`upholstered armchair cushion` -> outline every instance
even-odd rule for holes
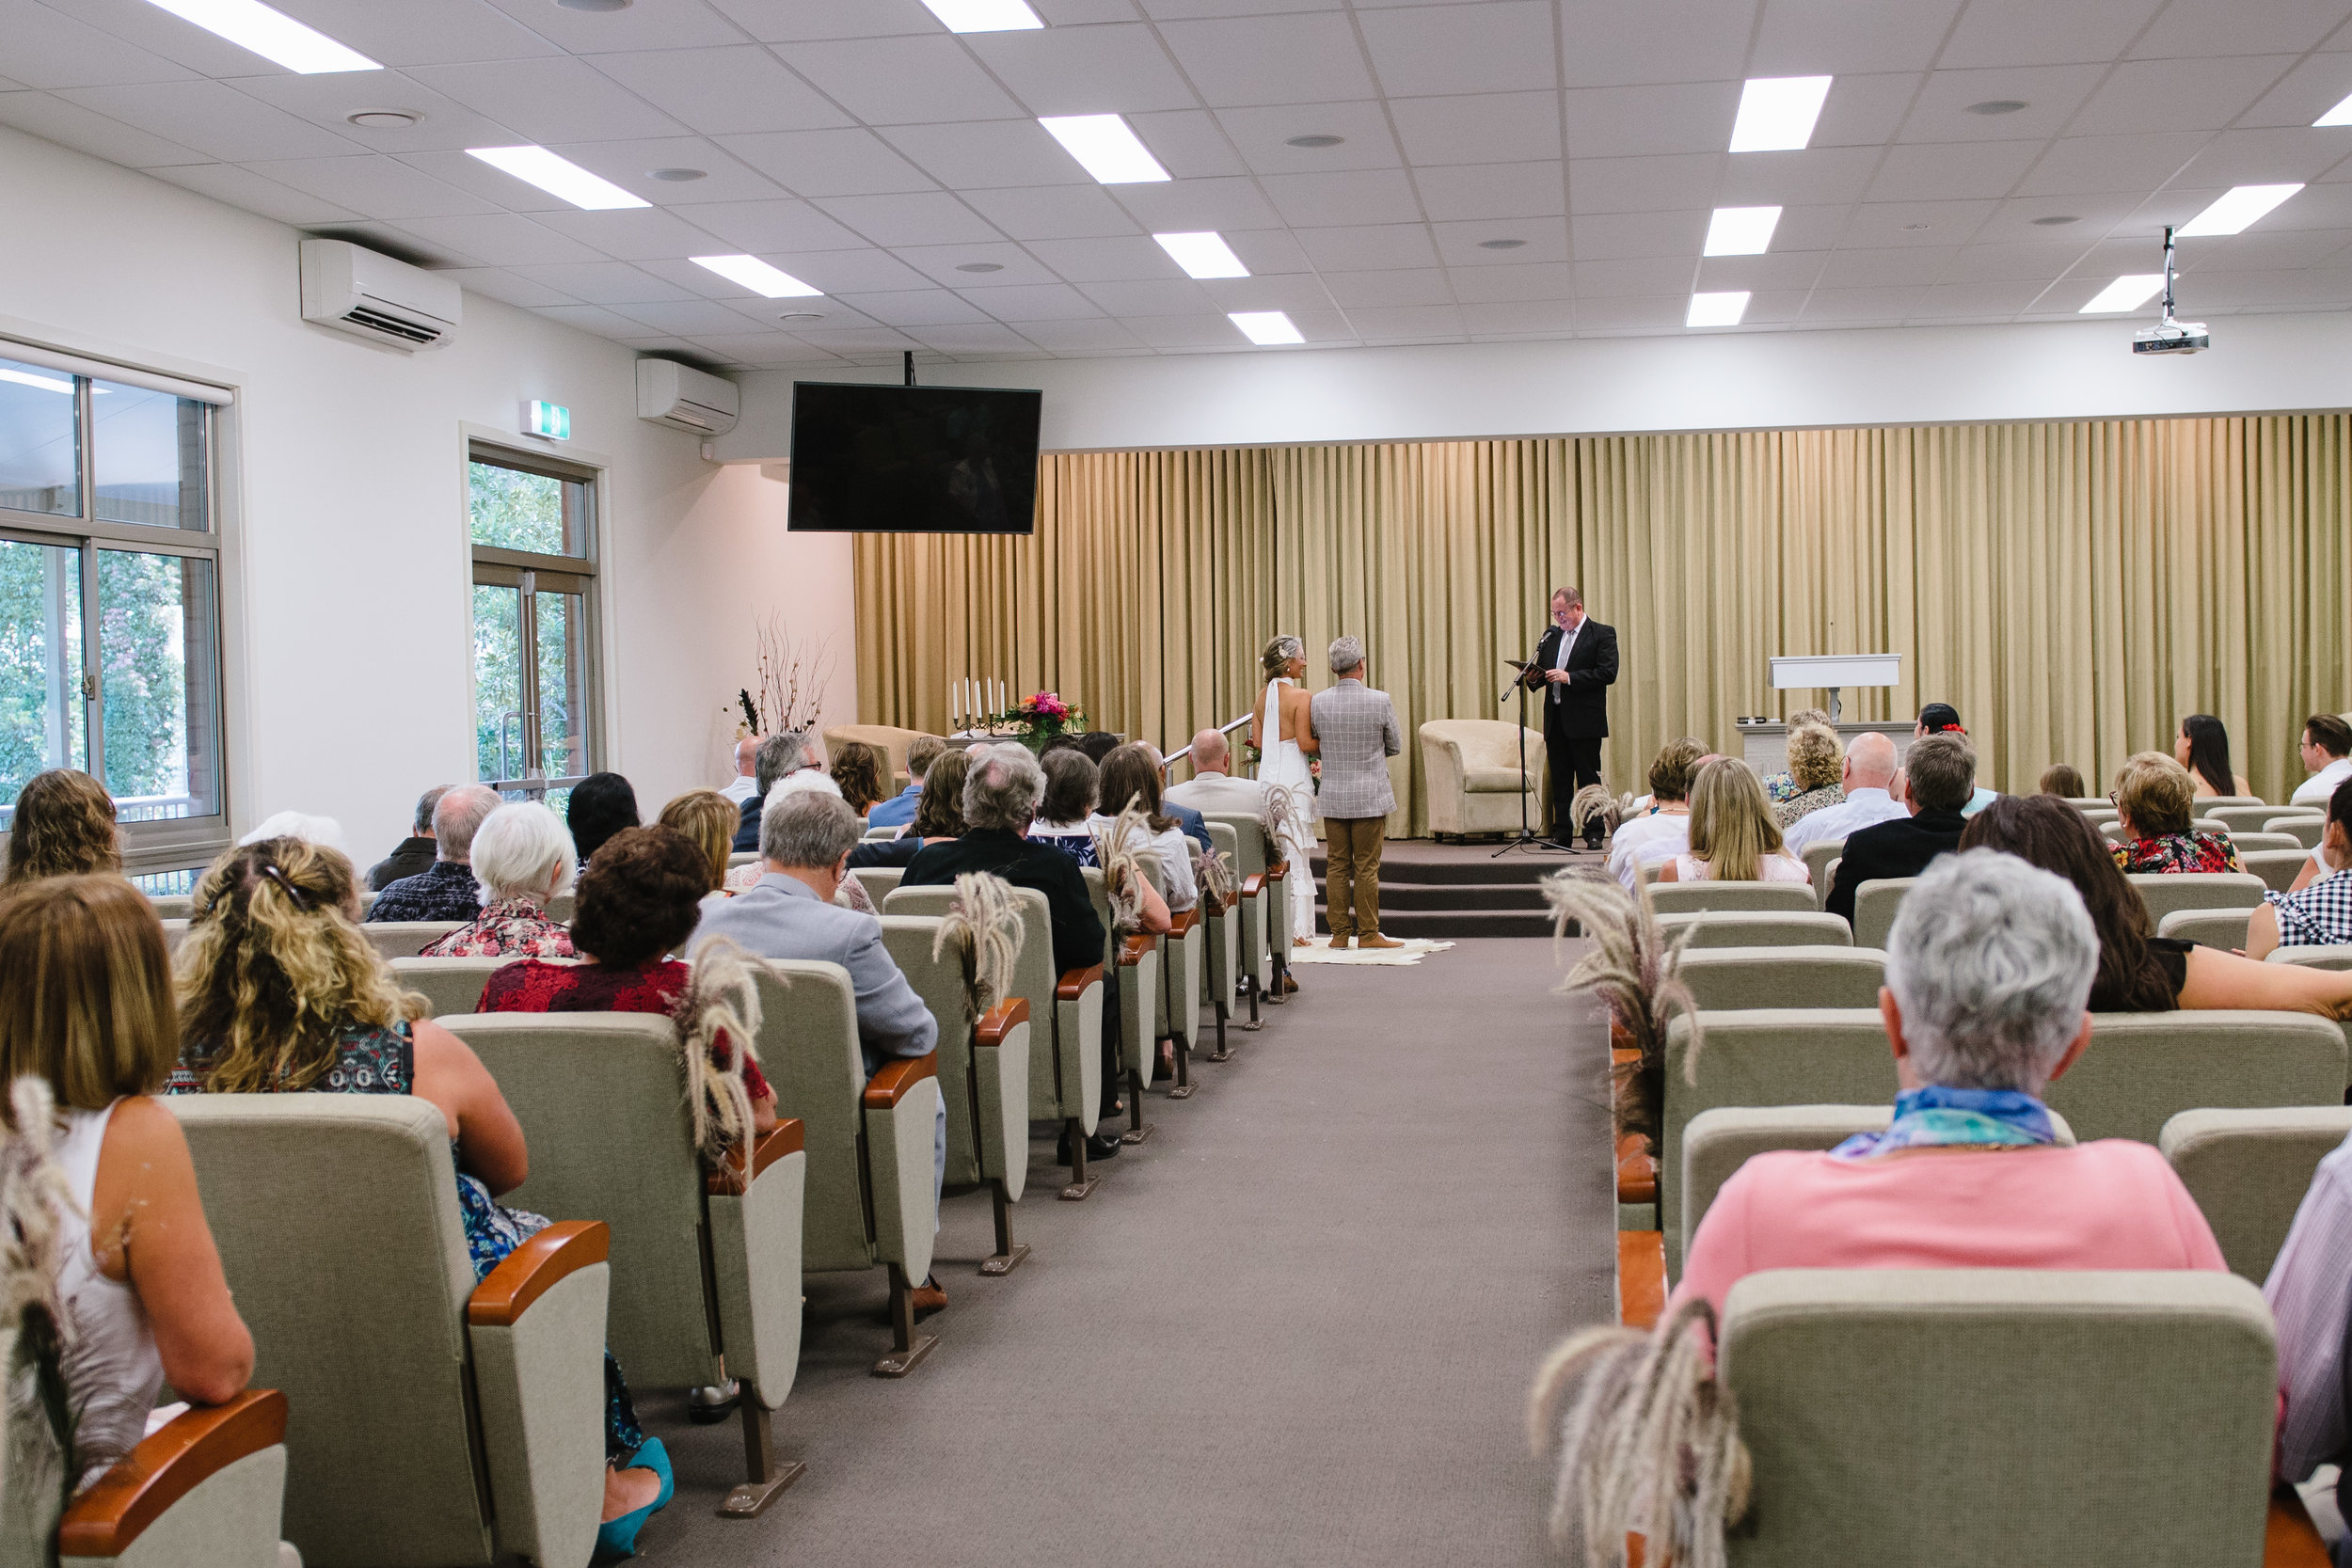
[[[912,742],[927,732],[884,725],[852,724],[828,727],[821,732],[829,761],[844,741],[855,741],[873,746],[885,752],[889,779],[895,789],[906,784],[907,752]]]
[[[1542,734],[1500,721],[1454,719],[1424,721],[1418,730],[1428,793],[1431,832],[1448,833],[1516,832],[1521,823],[1523,779],[1528,823],[1540,827],[1547,777],[1547,757]],[[1526,772],[1521,774],[1519,745],[1524,735]]]

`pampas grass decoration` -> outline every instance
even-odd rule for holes
[[[54,1524],[75,1489],[81,1467],[74,1460],[76,1418],[65,1386],[62,1362],[73,1327],[57,1296],[60,1216],[77,1207],[53,1148],[56,1123],[48,1083],[27,1074],[9,1086],[12,1129],[0,1128],[0,1291],[5,1292],[7,1322],[14,1330],[14,1347],[6,1369],[7,1486],[0,1496],[0,1560],[54,1561]]]
[[[1592,944],[1557,989],[1560,994],[1593,991],[1608,1005],[1613,1022],[1639,1053],[1639,1062],[1615,1069],[1617,1127],[1622,1132],[1639,1132],[1655,1142],[1661,1127],[1665,1043],[1669,1022],[1677,1011],[1691,1021],[1691,1039],[1685,1054],[1685,1073],[1692,1072],[1701,1041],[1695,998],[1677,974],[1680,956],[1692,933],[1688,927],[1669,940],[1661,931],[1645,884],[1634,895],[1603,872],[1565,870],[1547,878],[1540,885],[1554,912],[1556,944],[1573,920]]]
[[[1597,819],[1602,832],[1612,832],[1631,814],[1633,798],[1630,794],[1613,797],[1604,784],[1596,783],[1584,786],[1573,797],[1570,807],[1571,832],[1579,836],[1592,831]]]
[[[746,1061],[756,1060],[755,1040],[762,1018],[755,978],[761,963],[730,939],[713,938],[697,947],[688,984],[674,1012],[695,1145],[705,1163],[716,1165],[753,1134],[755,1117],[742,1073]],[[717,1066],[717,1048],[723,1038],[731,1048],[725,1067]]]
[[[1141,890],[1146,879],[1141,858],[1150,837],[1138,800],[1131,800],[1107,830],[1094,832],[1098,863],[1104,879],[1107,898],[1118,931],[1130,934],[1140,929]]]
[[[1012,988],[1015,968],[1026,933],[1010,883],[989,873],[962,873],[955,879],[956,900],[935,934],[932,955],[936,959],[952,942],[960,946],[968,1025],[1007,998]]]
[[[1307,853],[1307,847],[1296,842],[1297,826],[1294,815],[1306,815],[1298,810],[1296,791],[1290,786],[1267,783],[1263,788],[1266,802],[1259,821],[1269,849],[1269,864],[1288,861],[1295,853],[1303,860]]]

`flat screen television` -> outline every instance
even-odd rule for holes
[[[1033,529],[1041,394],[1040,390],[795,382],[789,460],[787,531],[1031,534]]]

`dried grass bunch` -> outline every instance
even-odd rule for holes
[[[689,980],[673,1015],[697,1150],[707,1164],[717,1164],[753,1134],[754,1115],[743,1074],[745,1062],[757,1059],[755,1044],[762,1018],[755,975],[764,965],[732,940],[714,937],[697,947]],[[718,1065],[720,1042],[728,1045],[724,1066]]]
[[[1297,828],[1293,814],[1306,815],[1300,812],[1296,790],[1276,783],[1263,785],[1265,803],[1259,821],[1267,842],[1269,865],[1289,860],[1294,851],[1304,857],[1308,847],[1295,842]]]
[[[1196,847],[1192,852],[1192,863],[1204,913],[1216,914],[1232,908],[1239,896],[1239,881],[1232,863],[1220,851],[1200,851]]]
[[[1687,928],[1669,939],[1661,930],[1645,884],[1632,895],[1603,871],[1569,868],[1547,878],[1541,885],[1555,916],[1555,942],[1565,938],[1573,920],[1591,944],[1557,989],[1561,995],[1593,991],[1608,1005],[1616,1035],[1639,1053],[1638,1060],[1614,1069],[1616,1124],[1620,1132],[1638,1132],[1655,1142],[1661,1125],[1662,1089],[1668,1025],[1677,1012],[1691,1020],[1691,1037],[1684,1070],[1691,1071],[1700,1046],[1697,1001],[1677,974],[1680,957],[1692,933]]]
[[[54,1528],[58,1512],[71,1497],[82,1467],[72,1460],[77,1418],[64,1383],[63,1356],[72,1336],[72,1323],[56,1293],[60,1263],[59,1217],[75,1207],[68,1182],[55,1153],[56,1120],[52,1092],[45,1080],[28,1074],[16,1079],[9,1091],[11,1127],[0,1127],[0,1292],[5,1292],[7,1324],[15,1338],[6,1369],[6,1486],[0,1505],[0,1561],[54,1561]]]
[[[1011,884],[990,873],[962,873],[955,879],[956,899],[935,936],[932,953],[936,959],[952,942],[960,946],[968,1023],[973,1023],[1010,994],[1016,965],[1026,933]]]
[[[1573,796],[1570,806],[1571,833],[1579,836],[1594,832],[1612,832],[1633,813],[1634,797],[1629,794],[1612,796],[1605,785],[1597,783],[1584,785]]]
[[[1116,929],[1122,934],[1140,930],[1141,889],[1146,878],[1142,858],[1151,836],[1146,826],[1146,816],[1137,796],[1119,814],[1108,831],[1097,830],[1094,834],[1098,863],[1104,879],[1106,894]]]

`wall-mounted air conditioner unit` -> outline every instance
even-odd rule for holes
[[[641,419],[708,436],[723,434],[737,426],[740,397],[736,384],[676,362],[649,358],[636,362],[637,412]]]
[[[442,344],[461,323],[462,290],[456,283],[409,264],[343,241],[313,239],[300,242],[303,319],[412,352]]]

